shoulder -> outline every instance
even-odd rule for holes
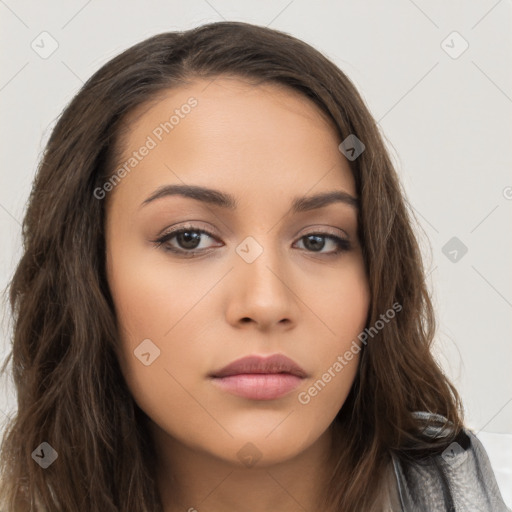
[[[402,511],[437,511],[506,512],[510,512],[503,501],[487,454],[482,444],[471,429],[463,428],[442,452],[416,462],[403,460],[393,454],[392,459],[393,468],[396,481],[398,496]],[[449,425],[445,417],[425,412],[414,413],[419,420],[427,420],[428,426],[424,432],[432,438],[450,434]]]

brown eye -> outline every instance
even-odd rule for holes
[[[167,233],[158,239],[154,241],[157,247],[163,246],[164,250],[177,253],[194,255],[194,253],[201,252],[209,247],[198,248],[204,240],[211,239],[215,240],[215,237],[210,233],[197,227],[191,226],[186,226]],[[171,243],[174,239],[176,240],[172,243]]]
[[[180,248],[189,249],[196,249],[200,243],[202,234],[192,231],[182,231],[174,235],[172,238],[176,238],[176,240]]]
[[[351,248],[349,240],[327,233],[312,233],[301,237],[304,247],[309,252],[314,252],[328,255],[337,254],[341,252],[347,251]],[[326,245],[326,239],[330,240],[337,248],[333,251],[321,252]]]

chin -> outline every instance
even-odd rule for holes
[[[238,467],[244,467],[265,468],[289,461],[297,457],[317,441],[320,436],[311,437],[311,432],[299,432],[295,429],[283,429],[278,435],[277,430],[267,429],[260,432],[253,430],[250,434],[246,432],[238,435],[234,433],[234,438],[221,446],[215,442],[214,455]]]

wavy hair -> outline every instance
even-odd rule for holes
[[[130,129],[123,121],[138,106],[157,99],[164,91],[190,83],[195,79],[230,75],[257,83],[277,83],[301,92],[332,120],[341,140],[354,133],[367,148],[355,161],[349,161],[361,207],[358,228],[372,297],[366,326],[370,327],[397,301],[403,309],[361,349],[358,371],[348,398],[334,420],[337,444],[333,454],[335,470],[326,484],[326,510],[365,511],[375,502],[385,466],[393,454],[403,460],[421,460],[446,448],[463,427],[463,409],[459,395],[434,358],[431,349],[436,326],[418,241],[413,228],[413,215],[377,125],[353,83],[337,66],[310,45],[279,31],[240,22],[218,22],[183,31],[158,34],[132,46],[102,66],[83,86],[59,117],[37,169],[22,227],[23,253],[8,288],[12,320],[12,349],[2,368],[3,373],[11,360],[13,381],[17,396],[17,410],[6,424],[1,446],[0,485],[0,507],[13,512],[46,511],[156,512],[162,510],[151,462],[154,454],[146,426],[147,416],[135,403],[124,380],[115,354],[119,339],[115,312],[105,273],[105,202],[97,199],[93,192],[112,176],[120,150],[121,135]],[[452,435],[436,439],[428,438],[414,411],[428,411],[443,416],[452,428]],[[58,452],[57,461],[44,469],[34,462],[33,451],[45,441]]]

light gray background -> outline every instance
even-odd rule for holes
[[[464,398],[468,423],[486,446],[507,504],[512,505],[512,322],[512,257],[511,219],[512,201],[512,133],[511,0],[484,0],[478,2],[409,0],[386,1],[230,1],[226,0],[164,1],[46,1],[0,0],[0,39],[2,47],[0,85],[2,166],[0,173],[0,222],[2,237],[0,256],[0,286],[6,286],[21,252],[20,224],[38,160],[57,116],[82,85],[101,65],[129,46],[159,32],[185,29],[221,19],[246,21],[289,32],[316,47],[334,61],[354,81],[383,132],[423,232],[422,243],[438,317],[437,355]],[[1,380],[0,421],[15,408],[15,397],[8,380]],[[454,236],[468,248],[467,254],[443,252],[443,247]],[[51,56],[43,59],[30,45],[49,50],[51,43],[49,36],[39,35],[46,30],[59,46]],[[9,347],[9,313],[5,311],[1,346],[5,358]]]

